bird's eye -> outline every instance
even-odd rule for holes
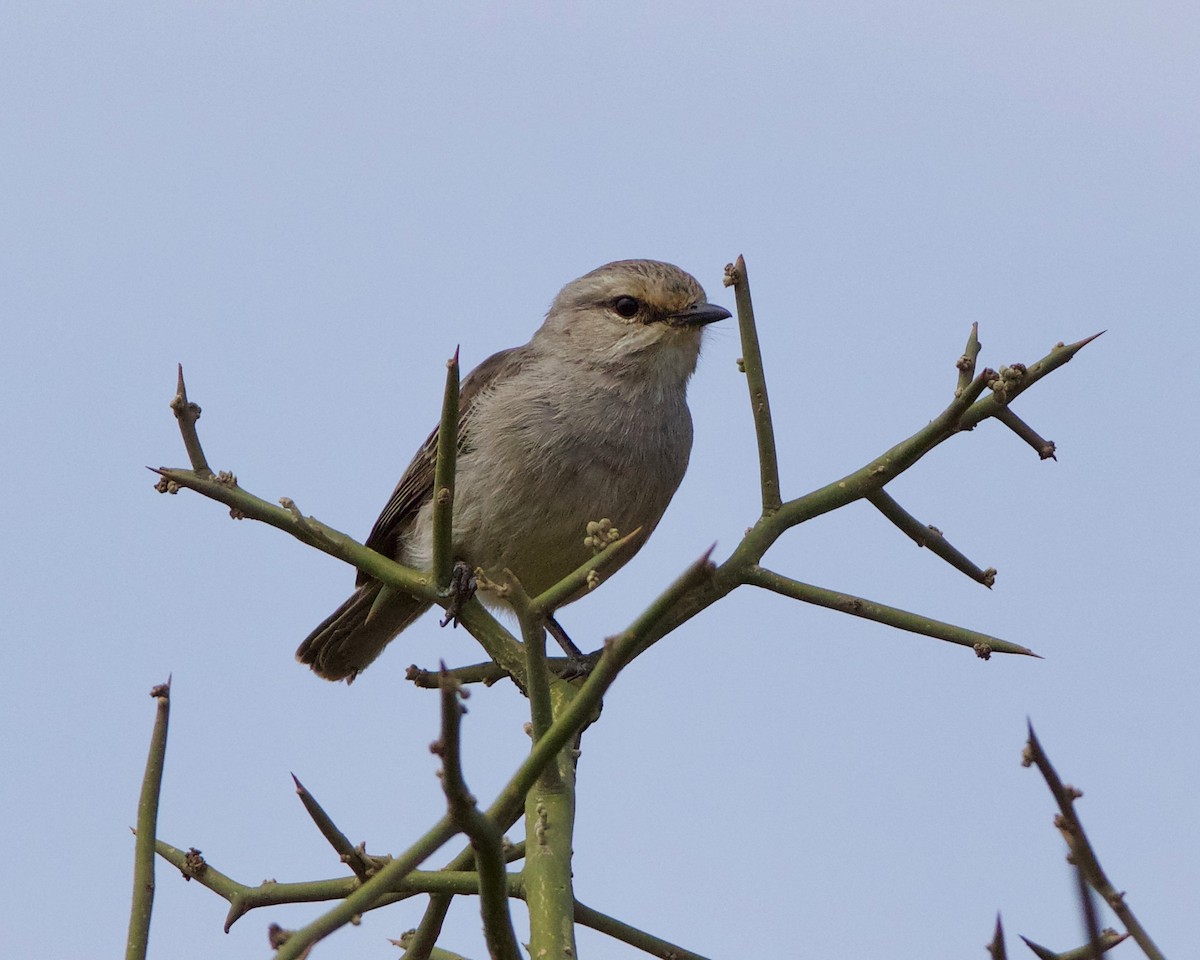
[[[640,309],[641,305],[638,300],[630,296],[619,296],[613,303],[613,307],[618,314],[623,318],[630,319],[636,316]]]

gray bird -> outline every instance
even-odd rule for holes
[[[698,360],[704,326],[732,316],[726,309],[709,303],[695,278],[671,264],[649,260],[626,260],[607,264],[564,286],[529,343],[491,355],[462,381],[452,543],[454,558],[499,580],[505,567],[516,575],[530,597],[539,594],[586,561],[593,551],[585,542],[587,522],[607,518],[622,535],[642,527],[641,544],[659,522],[687,468],[693,435],[685,388]],[[381,653],[385,645],[429,608],[429,602],[397,593],[378,599],[383,584],[359,572],[356,591],[302,642],[296,657],[326,679],[351,681]],[[430,569],[432,553],[432,505],[437,429],[411,461],[366,541],[367,546],[412,568]]]

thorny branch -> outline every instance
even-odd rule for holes
[[[449,812],[406,852],[392,859],[370,858],[343,835],[296,781],[312,817],[356,875],[338,880],[247,888],[198,863],[187,869],[187,855],[159,841],[158,852],[230,900],[229,924],[251,908],[267,903],[339,899],[339,904],[302,929],[289,934],[278,950],[278,960],[299,957],[315,942],[363,912],[420,892],[430,894],[430,907],[409,947],[412,957],[429,956],[451,895],[482,895],[490,947],[494,956],[516,956],[506,899],[525,896],[520,877],[504,874],[499,836],[515,822],[531,789],[596,716],[601,700],[620,670],[667,633],[739,586],[750,585],[970,647],[984,660],[993,653],[1033,654],[1024,646],[836,591],[801,583],[759,565],[766,551],[786,530],[864,498],[915,540],[975,580],[991,587],[996,571],[978,567],[931,526],[920,524],[883,489],[946,439],[995,417],[1046,458],[1055,448],[1008,409],[1013,400],[1070,359],[1094,337],[1069,345],[1059,344],[1042,360],[975,372],[980,346],[975,324],[957,366],[956,384],[948,407],[922,429],[851,474],[796,499],[782,498],[773,426],[745,264],[741,258],[726,268],[726,285],[734,287],[746,375],[758,445],[762,509],[759,518],[724,562],[715,567],[707,552],[623,631],[606,641],[589,676],[549,710],[545,699],[564,663],[527,647],[559,605],[599,581],[600,573],[642,535],[636,530],[613,543],[540,597],[519,596],[525,644],[520,643],[473,599],[459,611],[460,620],[492,658],[489,663],[432,673],[411,666],[408,677],[419,685],[442,688],[444,773]],[[286,496],[278,507],[243,490],[231,472],[212,473],[195,430],[201,408],[188,400],[180,367],[174,409],[192,469],[159,468],[159,491],[173,493],[186,487],[229,506],[233,517],[258,519],[353,565],[392,588],[445,606],[454,482],[453,424],[458,420],[458,353],[448,366],[436,476],[435,562],[431,571],[407,569],[304,513]],[[487,810],[480,810],[464,788],[456,751],[460,682],[492,682],[507,675],[524,691],[536,692],[535,738],[529,755]],[[574,922],[594,924],[656,956],[697,957],[575,903]],[[416,868],[452,836],[465,831],[474,843],[439,871],[420,871]]]

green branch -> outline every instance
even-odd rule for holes
[[[164,767],[170,707],[170,678],[166,683],[154,687],[150,694],[157,699],[156,715],[138,804],[132,901],[126,952],[126,960],[143,960],[147,956],[148,942],[155,888],[155,849],[158,808]]]
[[[763,364],[744,258],[740,254],[735,264],[727,264],[725,270],[724,285],[734,287],[742,352],[740,367],[746,375],[758,447],[763,515],[773,514],[782,503],[775,439]]]
[[[1067,844],[1072,860],[1091,886],[1114,912],[1150,960],[1164,960],[1164,956],[1125,901],[1125,894],[1117,890],[1105,873],[1074,808],[1074,801],[1083,795],[1080,791],[1062,782],[1037,738],[1030,723],[1028,727],[1028,738],[1022,761],[1025,766],[1036,765],[1060,808],[1060,815],[1054,822]]]
[[[980,658],[987,659],[993,652],[1032,656],[1038,656],[1026,647],[985,634],[963,628],[893,607],[794,580],[755,565],[744,572],[744,583],[770,590],[791,598],[866,619],[872,620],[895,628],[972,648]]]

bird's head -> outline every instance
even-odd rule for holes
[[[667,377],[678,376],[685,380],[693,372],[699,352],[703,328],[708,324],[732,316],[725,308],[708,303],[704,290],[692,276],[674,265],[654,260],[625,260],[606,264],[567,284],[555,299],[537,336],[553,343],[556,349],[574,358],[612,369],[615,373],[644,371],[648,365]]]

